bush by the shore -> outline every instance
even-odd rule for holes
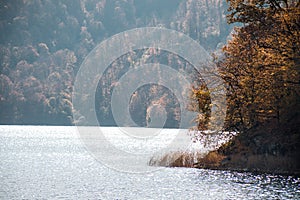
[[[300,148],[299,140],[299,136],[297,127],[288,126],[290,127],[278,127],[275,129],[269,129],[261,127],[257,127],[237,136],[217,149],[206,154],[202,154],[194,152],[174,152],[168,153],[158,158],[152,158],[149,163],[151,165],[173,167],[187,167],[211,169],[242,171],[246,171],[264,173],[280,174],[295,175],[300,176],[300,164],[299,159],[300,155],[299,146]]]

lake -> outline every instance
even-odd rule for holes
[[[139,128],[133,130],[145,135],[126,136],[118,134],[118,128],[105,128],[100,139],[89,136],[90,140],[86,140],[81,132],[75,127],[43,126],[0,126],[0,199],[300,199],[300,178],[289,176],[245,173],[187,168],[169,168],[148,166],[146,161],[150,159],[152,153],[160,152],[161,146],[171,144],[168,140],[174,141],[173,135],[179,131],[169,129],[164,132],[165,137],[158,137],[152,141],[152,136],[145,140],[148,129]],[[137,156],[129,157],[120,154],[120,150],[131,155],[135,152]],[[180,132],[179,143],[186,140],[185,134]],[[85,131],[91,129],[91,133],[95,131],[95,127],[85,127]],[[112,147],[117,149],[115,153]]]

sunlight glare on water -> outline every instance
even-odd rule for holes
[[[248,173],[182,168],[159,168],[160,170],[142,174],[122,173],[104,166],[90,155],[81,142],[76,132],[76,127],[19,126],[0,126],[0,199],[83,199],[199,199],[300,199],[299,189],[300,179],[296,177],[264,174],[258,175]],[[115,135],[115,140],[121,143],[120,139]]]

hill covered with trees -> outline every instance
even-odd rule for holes
[[[222,54],[213,54],[220,75],[226,85],[227,93],[227,114],[224,129],[230,132],[223,132],[224,137],[232,131],[239,134],[232,134],[233,138],[228,142],[219,147],[215,147],[217,135],[207,134],[205,125],[208,121],[202,120],[195,132],[195,138],[208,145],[218,149],[210,151],[206,156],[187,153],[170,153],[165,155],[159,160],[153,158],[149,163],[155,165],[166,165],[174,167],[191,167],[226,170],[249,171],[262,173],[291,174],[300,176],[300,164],[299,160],[300,154],[300,37],[300,1],[262,0],[253,1],[227,0],[229,6],[227,18],[228,23],[239,23],[240,27],[236,27],[231,39],[223,47]],[[208,118],[210,113],[209,102],[207,98],[209,91],[199,87],[193,94],[193,98],[197,101],[196,105]],[[223,135],[218,135],[220,139]]]
[[[100,0],[64,0],[60,1],[42,0],[2,0],[0,6],[0,124],[39,124],[70,125],[74,123],[72,105],[72,95],[74,79],[83,60],[98,43],[119,32],[138,27],[152,26],[169,28],[183,32],[199,42],[208,52],[213,52],[225,42],[232,29],[226,22],[225,14],[227,7],[225,1],[213,0],[206,1],[198,0],[190,0],[186,1],[180,0],[118,0],[114,1]],[[152,85],[138,90],[138,95],[132,101],[130,107],[133,118],[138,125],[145,126],[147,122],[147,108],[154,102],[160,102],[167,107],[167,127],[178,127],[178,106],[166,89]],[[109,83],[117,82],[124,71],[130,69],[132,63],[127,60],[128,55],[116,60],[110,67],[112,72],[105,75],[99,82],[104,84],[97,89],[95,106],[98,118],[102,125],[115,125],[111,111],[110,103],[111,93],[114,86]],[[129,53],[133,59],[147,54],[148,61],[157,61],[168,65],[176,63],[176,56],[169,58],[165,51],[159,58],[146,50]],[[178,65],[174,68],[184,68],[186,64]],[[147,100],[146,95],[155,91]]]
[[[117,33],[133,28],[150,26],[167,28],[183,32],[201,44],[206,50],[214,55],[214,59],[227,90],[227,116],[224,129],[239,132],[231,142],[210,153],[192,166],[208,168],[265,171],[283,173],[299,173],[300,97],[300,2],[295,0],[258,0],[252,1],[230,0],[226,1],[212,0],[117,0],[113,1],[101,0],[63,0],[59,1],[43,0],[2,0],[0,6],[0,124],[33,124],[56,125],[73,125],[75,119],[81,119],[80,113],[73,110],[72,97],[74,80],[83,60],[98,43]],[[96,101],[95,108],[100,125],[116,126],[110,105],[112,91],[122,75],[136,66],[139,61],[164,64],[189,73],[191,79],[195,80],[191,96],[192,101],[190,109],[199,112],[195,125],[201,130],[206,129],[211,111],[209,93],[201,77],[184,59],[170,53],[153,49],[141,49],[122,56],[113,62],[99,81],[95,97]],[[175,97],[167,88],[155,84],[151,84],[140,88],[133,94],[128,106],[133,120],[140,126],[148,126],[151,105],[159,104],[165,108],[167,118],[165,127],[178,127],[180,120],[179,104]],[[227,41],[234,25],[240,25],[234,31],[227,43]],[[222,54],[218,50],[223,46]]]
[[[299,1],[264,0],[252,1],[228,0],[229,6],[228,22],[233,23],[238,22],[244,24],[240,28],[236,28],[233,37],[223,49],[224,55],[217,62],[220,73],[227,86],[227,100],[228,104],[226,130],[238,131],[239,133],[234,139],[217,150],[209,154],[196,165],[200,167],[223,169],[248,170],[262,172],[300,174],[299,150],[300,142],[300,28],[300,5]]]

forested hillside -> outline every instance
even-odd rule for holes
[[[103,0],[63,0],[59,1],[45,0],[2,0],[0,4],[0,114],[0,124],[46,124],[69,125],[73,124],[72,105],[71,97],[73,86],[74,78],[83,60],[92,49],[101,41],[119,32],[138,27],[152,26],[169,28],[183,32],[199,42],[207,51],[212,52],[224,44],[233,27],[226,23],[226,14],[227,6],[224,1],[214,0],[163,0],[117,0],[113,1]],[[178,106],[171,94],[165,89],[154,85],[139,89],[137,96],[132,101],[130,106],[133,119],[141,126],[147,125],[147,107],[154,102],[159,102],[167,106],[167,127],[178,127]],[[118,68],[98,81],[105,85],[98,88],[96,96],[96,109],[98,117],[103,125],[115,125],[109,104],[110,98],[110,91],[114,90],[110,82],[115,82],[124,73],[117,69],[128,69],[130,65],[129,60],[120,58],[111,65],[111,70],[118,64]],[[157,60],[169,65],[173,58],[168,60],[165,54]],[[136,52],[137,55],[149,54],[148,59],[155,60],[155,56],[147,51]],[[150,98],[146,99],[146,94],[150,91]],[[151,95],[151,91],[157,91]]]
[[[284,173],[285,172],[300,173],[299,155],[300,123],[300,0],[257,0],[253,1],[231,0],[224,1],[216,0],[34,0],[1,0],[0,5],[0,124],[33,124],[56,125],[73,125],[75,120],[82,120],[82,125],[96,125],[85,122],[79,111],[73,110],[72,95],[75,78],[82,62],[93,48],[102,41],[120,32],[139,27],[163,27],[183,32],[201,44],[213,57],[227,91],[227,114],[224,129],[239,132],[232,141],[213,152],[193,166],[224,169],[252,170]],[[112,112],[111,104],[112,92],[120,79],[126,72],[142,63],[158,63],[168,65],[179,71],[185,71],[193,82],[191,89],[189,109],[200,113],[196,121],[185,129],[194,126],[201,130],[207,129],[211,110],[210,94],[200,74],[183,58],[160,49],[151,48],[131,51],[115,60],[107,69],[99,81],[95,96],[95,109],[100,124],[109,126],[116,125]],[[167,88],[157,84],[149,84],[137,89],[132,95],[128,107],[133,121],[139,126],[149,126],[152,111],[167,116],[165,127],[178,128],[180,123],[180,104],[174,94]],[[197,131],[196,138],[202,138],[201,131]],[[166,109],[158,109],[152,105],[160,105]],[[123,126],[127,124],[117,124]]]
[[[228,0],[229,8],[228,22],[233,23],[238,22],[244,25],[236,29],[234,36],[223,49],[224,54],[222,58],[217,58],[220,73],[227,86],[228,98],[227,97],[228,108],[225,128],[241,132],[234,139],[216,151],[209,154],[204,162],[198,165],[215,168],[258,171],[262,172],[300,174],[299,150],[300,142],[300,28],[300,5],[299,1],[264,0],[252,1]]]

